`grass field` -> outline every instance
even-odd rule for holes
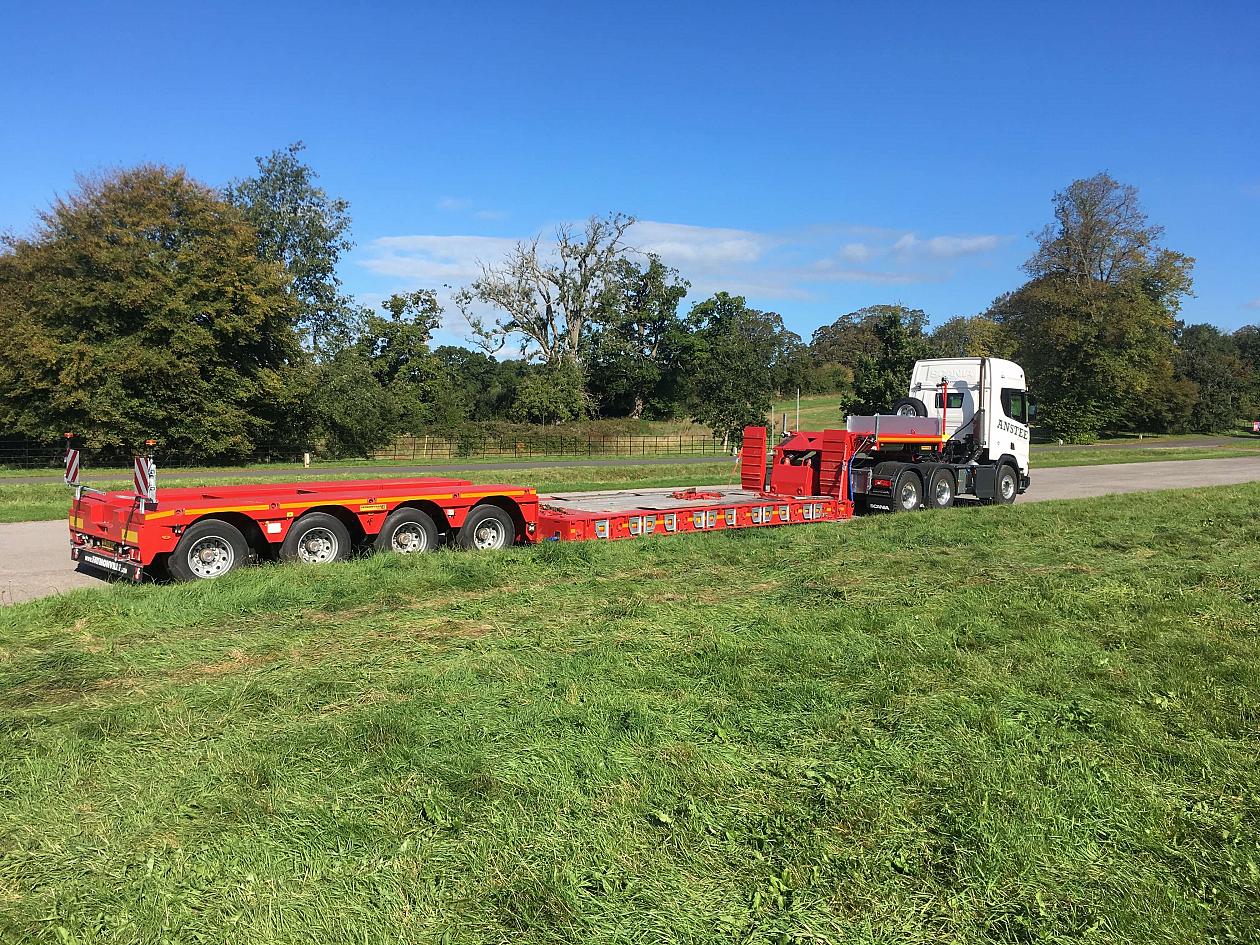
[[[1257,942],[1260,925],[1260,484],[1197,491],[866,519],[841,525],[416,558],[376,557],[326,569],[263,567],[208,585],[82,591],[0,610],[0,940],[52,942],[976,942]]]

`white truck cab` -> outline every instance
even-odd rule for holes
[[[989,358],[947,358],[920,360],[914,366],[910,379],[908,396],[896,403],[893,413],[907,414],[921,404],[923,409],[917,415],[945,419],[945,436],[955,440],[974,434],[976,446],[986,452],[988,461],[997,462],[1005,455],[1015,462],[1021,475],[1026,477],[1029,469],[1030,421],[1032,404],[1027,392],[1025,373],[1021,366],[1009,360]]]

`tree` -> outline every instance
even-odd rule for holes
[[[1175,363],[1178,378],[1193,384],[1195,397],[1187,418],[1188,428],[1196,432],[1218,432],[1236,427],[1242,418],[1244,399],[1247,393],[1248,370],[1241,358],[1235,340],[1212,325],[1198,324],[1183,328],[1178,336]]]
[[[780,315],[749,308],[744,298],[721,292],[693,306],[688,318],[691,331],[674,339],[681,349],[671,354],[680,367],[679,378],[685,387],[689,412],[694,419],[710,427],[727,442],[740,440],[744,426],[763,424],[772,402],[775,366],[798,337],[785,329]]]
[[[452,346],[442,346],[434,350],[435,358],[459,386],[461,399],[469,405],[470,419],[479,421],[505,418],[516,399],[518,387],[534,368],[522,360],[499,361],[483,352]]]
[[[548,253],[541,245],[541,236],[517,245],[501,265],[482,265],[482,276],[454,296],[479,343],[490,353],[501,351],[511,337],[518,338],[521,357],[549,364],[581,362],[590,330],[619,274],[618,262],[628,250],[622,240],[627,229],[635,222],[633,217],[618,213],[602,217],[591,217],[582,229],[566,224],[556,230],[554,251]],[[477,302],[504,313],[488,323],[472,310]]]
[[[510,411],[511,418],[517,422],[537,424],[556,424],[582,418],[585,414],[585,396],[580,373],[574,363],[562,362],[557,364],[545,365],[528,373],[518,386],[515,400]]]
[[[1260,325],[1249,325],[1239,329],[1231,335],[1244,370],[1244,395],[1239,408],[1245,422],[1260,419]]]
[[[298,157],[306,146],[299,142],[256,159],[258,175],[228,185],[223,192],[227,201],[240,208],[257,233],[257,252],[260,258],[282,264],[290,277],[290,288],[298,308],[297,323],[316,358],[323,356],[350,336],[357,311],[349,299],[341,295],[336,268],[342,254],[354,246],[348,235],[351,224],[348,201],[331,197],[315,183],[318,175]]]
[[[590,344],[588,384],[603,413],[637,419],[647,412],[656,417],[672,415],[679,406],[665,396],[662,383],[670,368],[663,358],[669,333],[685,329],[684,321],[678,314],[678,308],[690,285],[655,255],[649,255],[644,266],[626,258],[616,260]]]
[[[1048,278],[1084,286],[1099,283],[1110,285],[1144,284],[1147,295],[1176,306],[1181,295],[1189,293],[1192,258],[1158,247],[1164,228],[1150,223],[1139,202],[1137,189],[1131,185],[1121,184],[1104,171],[1090,178],[1077,180],[1053,197],[1055,220],[1034,236],[1039,247],[1023,267],[1033,279]]]
[[[29,238],[8,238],[0,255],[0,334],[11,341],[0,352],[0,427],[39,440],[56,439],[63,430],[83,434],[89,446],[125,449],[156,435],[166,450],[194,452],[206,460],[248,455],[258,443],[291,433],[283,418],[293,408],[292,368],[303,359],[292,327],[295,311],[281,266],[257,257],[255,233],[240,211],[180,170],[146,165],[79,182],[78,189],[39,214],[37,228]]]
[[[1002,327],[988,315],[983,314],[972,316],[959,316],[948,320],[936,328],[929,337],[933,357],[952,358],[971,358],[990,357],[1009,358],[1013,356],[1015,344]]]
[[[922,311],[898,305],[880,305],[864,309],[854,315],[866,314],[875,344],[858,355],[854,363],[853,408],[857,413],[868,414],[886,411],[894,400],[904,396],[914,363],[926,353],[926,339],[924,333],[927,317]]]
[[[458,383],[444,363],[435,357],[428,346],[432,333],[440,323],[442,311],[435,292],[428,289],[391,295],[381,305],[388,317],[368,313],[363,319],[363,329],[353,346],[356,355],[361,358],[376,381],[387,392],[391,404],[393,425],[401,432],[415,432],[422,429],[452,430],[467,418],[469,406]]]
[[[1015,338],[1017,357],[1028,372],[1032,389],[1041,402],[1040,419],[1054,431],[1071,440],[1090,440],[1102,429],[1132,430],[1165,429],[1176,423],[1192,390],[1173,384],[1173,337],[1181,298],[1190,292],[1193,259],[1158,246],[1163,230],[1150,224],[1138,204],[1135,189],[1102,174],[1075,182],[1053,198],[1055,221],[1038,234],[1038,248],[1024,267],[1033,278],[1023,287],[996,300],[989,314]]]

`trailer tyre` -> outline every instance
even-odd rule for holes
[[[923,506],[923,482],[917,472],[910,470],[905,470],[900,474],[895,482],[890,504],[891,512],[904,512],[918,510]]]
[[[243,534],[232,524],[219,520],[201,520],[185,529],[168,560],[167,567],[172,578],[177,581],[186,582],[214,579],[236,569],[248,559],[249,547]]]
[[[351,551],[351,537],[345,525],[333,515],[321,512],[309,512],[298,519],[290,529],[281,546],[279,554],[282,561],[293,561],[305,564],[322,564],[345,559]]]
[[[906,397],[894,401],[889,409],[889,413],[900,416],[909,416],[928,417],[928,412],[925,403],[918,398]]]
[[[956,483],[951,471],[942,468],[937,470],[931,478],[927,492],[926,501],[928,509],[948,509],[954,504]]]
[[[405,554],[417,554],[433,551],[438,545],[438,529],[432,517],[419,509],[407,507],[396,510],[387,517],[380,532],[374,540],[374,546],[377,551]]]
[[[491,550],[509,547],[515,542],[516,530],[512,517],[505,510],[493,505],[481,505],[473,508],[469,513],[457,536],[457,543],[462,549],[477,550]]]

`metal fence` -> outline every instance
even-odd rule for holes
[[[717,436],[684,434],[668,435],[576,436],[558,434],[491,436],[471,434],[452,437],[416,435],[399,437],[392,445],[372,452],[373,460],[414,461],[476,457],[521,458],[599,456],[604,457],[725,455],[729,450]]]
[[[723,456],[730,452],[721,439],[704,434],[589,436],[550,434],[487,435],[468,433],[450,436],[410,435],[398,437],[391,445],[371,452],[365,459],[396,463],[485,458],[521,459],[538,458],[689,456]],[[214,457],[157,448],[155,455],[159,468],[185,468],[280,463],[302,464],[305,452],[310,454],[313,461],[356,458],[352,456],[328,456],[314,447],[298,447],[288,444],[259,444],[250,456],[237,458]],[[55,470],[61,467],[65,450],[64,442],[52,444],[0,445],[0,468]],[[86,469],[128,467],[132,456],[124,450],[94,450],[83,448],[83,461]]]

